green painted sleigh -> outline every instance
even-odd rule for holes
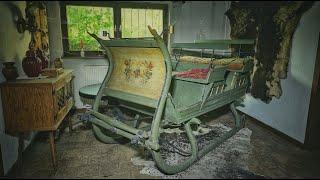
[[[109,62],[109,70],[98,91],[93,108],[90,112],[94,135],[100,140],[107,143],[115,137],[125,137],[133,143],[143,146],[150,150],[158,168],[166,174],[174,174],[186,169],[204,155],[233,135],[244,126],[244,118],[237,113],[235,107],[244,96],[250,83],[250,75],[253,65],[251,57],[241,57],[219,59],[211,58],[200,58],[189,56],[170,55],[165,43],[155,30],[148,27],[155,39],[135,39],[127,40],[123,39],[103,40],[90,33],[101,45],[105,49],[105,53]],[[205,147],[200,150],[197,146],[195,135],[202,122],[196,117],[228,104],[234,116],[235,124],[234,128]],[[160,150],[159,138],[161,133],[176,131],[181,128],[187,134],[191,147],[190,157],[182,163],[173,165],[166,162],[161,155]],[[123,121],[117,117],[101,113],[99,109],[102,99],[107,99],[117,103],[106,107],[111,108],[120,106],[137,112],[131,124]],[[221,41],[173,44],[173,48],[206,49],[228,49],[231,44],[253,44],[253,41]],[[148,126],[138,127],[140,115],[152,116]]]

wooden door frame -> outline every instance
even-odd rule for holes
[[[320,32],[319,34],[317,53],[315,63],[314,71],[313,80],[311,91],[310,101],[308,115],[306,131],[305,136],[304,146],[309,149],[313,149],[318,148],[320,149],[320,144],[318,140],[320,136],[320,117],[318,112],[316,111],[319,111],[320,103]]]

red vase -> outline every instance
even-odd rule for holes
[[[14,66],[15,62],[4,62],[3,64],[4,66],[2,70],[2,72],[4,76],[7,80],[7,81],[14,80],[19,76],[18,73],[17,68]]]
[[[48,68],[48,62],[49,62],[47,57],[45,55],[43,51],[39,49],[37,51],[37,55],[40,59],[42,64],[42,69]]]
[[[36,52],[32,50],[28,50],[26,53],[26,57],[22,59],[22,66],[24,71],[28,77],[38,77],[42,69],[42,62],[40,58],[36,56]]]

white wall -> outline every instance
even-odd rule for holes
[[[21,34],[17,31],[15,24],[14,24],[11,11],[10,11],[7,3],[11,3],[18,6],[22,13],[25,18],[25,12],[26,2],[22,1],[3,2],[3,0],[0,4],[0,14],[1,18],[0,33],[0,62],[7,61],[13,61],[17,63],[15,65],[17,68],[20,76],[25,75],[22,68],[22,60],[25,55],[26,50],[28,49],[28,45],[31,39],[30,33],[27,31]],[[5,125],[3,116],[2,103],[0,98],[0,139],[2,154],[4,173],[7,173],[17,159],[18,155],[18,139],[5,133]],[[29,137],[29,141],[25,141],[25,148],[29,145],[35,134],[31,133]],[[0,73],[0,83],[6,81],[2,73]]]
[[[106,59],[100,58],[102,59],[96,58],[92,59],[92,58],[88,59],[76,58],[64,58],[63,61],[64,68],[73,69],[74,71],[73,75],[75,75],[74,84],[74,88],[75,104],[76,108],[83,108],[84,104],[81,102],[79,94],[79,89],[85,86],[93,84],[102,83],[103,80],[106,75],[108,68],[108,63]]]
[[[230,38],[230,27],[228,19],[224,14],[229,7],[231,2],[219,1],[186,1],[185,3],[177,2],[173,3],[173,7],[171,19],[171,23],[174,27],[173,42],[175,43],[188,42],[194,42],[194,40],[203,39],[226,39]]]
[[[244,103],[245,107],[239,109],[245,113],[278,130],[297,140],[302,143],[304,142],[311,91],[314,69],[320,29],[320,25],[319,21],[320,17],[320,3],[316,2],[314,6],[303,15],[293,37],[291,53],[289,62],[287,79],[281,80],[282,96],[278,99],[274,98],[268,105],[259,100],[255,99],[251,96],[247,95]]]

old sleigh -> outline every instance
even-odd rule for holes
[[[244,57],[232,57],[219,59],[213,58],[203,58],[188,56],[171,56],[164,42],[154,29],[148,27],[154,39],[121,39],[103,40],[93,34],[89,34],[96,39],[105,50],[106,56],[109,62],[109,69],[97,93],[93,107],[89,112],[92,117],[90,121],[93,126],[93,131],[97,138],[104,142],[108,142],[113,138],[112,134],[130,139],[131,143],[140,145],[150,150],[157,167],[166,174],[174,174],[186,169],[207,153],[232,136],[244,126],[244,118],[238,114],[235,106],[239,105],[238,101],[243,98],[250,83],[250,72],[253,66],[252,58],[248,56]],[[228,104],[234,117],[235,127],[202,149],[198,148],[195,135],[202,123],[197,117]],[[190,155],[186,161],[176,164],[168,164],[160,153],[161,145],[158,140],[162,132],[185,131],[191,147]],[[253,41],[230,40],[205,42],[173,44],[173,48],[206,49],[227,49],[232,44],[253,44]],[[131,123],[127,123],[117,116],[101,113],[99,109],[102,100],[113,103],[106,107],[111,108],[124,107],[137,113],[131,120]],[[148,126],[139,127],[139,120],[143,115],[152,117]]]

